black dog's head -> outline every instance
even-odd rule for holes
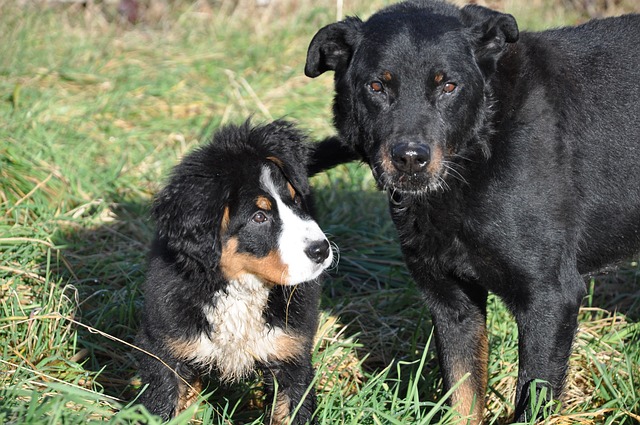
[[[336,96],[334,102],[335,125],[343,138],[369,163],[379,185],[383,188],[405,192],[421,192],[437,190],[447,186],[447,177],[458,178],[454,163],[474,150],[488,154],[484,139],[489,130],[487,122],[491,113],[491,94],[488,83],[507,44],[518,39],[518,29],[514,17],[477,6],[467,6],[461,9],[439,1],[411,1],[394,5],[374,14],[366,23],[354,17],[324,27],[314,37],[309,47],[305,70],[306,76],[315,77],[329,70],[335,71]]]
[[[219,131],[210,143],[186,156],[175,169],[166,187],[157,195],[153,208],[158,230],[157,242],[163,255],[171,257],[183,273],[195,273],[212,276],[221,276],[226,280],[240,279],[244,275],[252,275],[263,281],[276,284],[293,285],[316,278],[332,262],[332,252],[328,241],[310,214],[310,194],[306,166],[310,151],[303,135],[285,121],[277,121],[267,125],[252,127],[248,122],[241,126],[228,126]]]

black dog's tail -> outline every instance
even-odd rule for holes
[[[318,143],[312,144],[312,152],[308,167],[308,172],[310,176],[334,167],[338,165],[362,159],[361,155],[356,152],[353,148],[346,144],[338,136],[331,136]]]

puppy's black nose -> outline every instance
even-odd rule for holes
[[[319,264],[323,263],[329,255],[330,251],[330,246],[327,240],[316,241],[312,242],[305,250],[306,255],[313,261]]]
[[[426,168],[430,161],[430,148],[426,145],[422,144],[401,142],[394,146],[391,151],[391,156],[392,162],[396,169],[408,174],[414,174],[422,171]]]

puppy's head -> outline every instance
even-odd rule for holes
[[[477,6],[468,6],[462,9],[442,2],[402,2],[380,11],[365,22],[353,17],[323,28],[314,37],[309,47],[305,73],[312,78],[330,70],[335,71],[335,89],[334,110],[335,124],[343,139],[351,142],[369,163],[379,185],[383,188],[404,192],[423,192],[447,188],[449,178],[460,179],[458,163],[475,152],[487,153],[486,136],[490,131],[488,122],[491,114],[491,91],[489,82],[508,43],[515,42],[518,37],[517,25],[512,16]]]
[[[302,134],[285,122],[277,121],[265,126],[251,127],[249,123],[239,127],[229,126],[217,133],[211,143],[185,157],[175,170],[168,184],[159,194],[154,205],[154,214],[158,224],[158,239],[164,243],[184,272],[198,271],[221,274],[226,280],[240,279],[244,275],[253,275],[263,281],[274,284],[293,285],[314,279],[332,262],[332,250],[325,236],[310,214],[310,192],[306,169],[309,151]]]

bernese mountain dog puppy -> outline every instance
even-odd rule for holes
[[[236,381],[258,370],[262,370],[269,404],[269,423],[303,424],[310,422],[316,405],[314,389],[310,388],[314,374],[311,359],[312,344],[317,327],[320,287],[317,279],[332,262],[332,249],[326,237],[312,217],[307,165],[312,149],[302,134],[286,121],[252,127],[249,122],[239,126],[228,126],[218,131],[211,142],[189,154],[175,168],[167,184],[156,197],[151,211],[157,223],[157,233],[151,249],[147,277],[143,287],[145,304],[137,344],[145,353],[140,356],[139,371],[143,387],[138,400],[151,412],[168,419],[179,413],[195,400],[202,388],[201,377],[213,371],[222,382]]]

